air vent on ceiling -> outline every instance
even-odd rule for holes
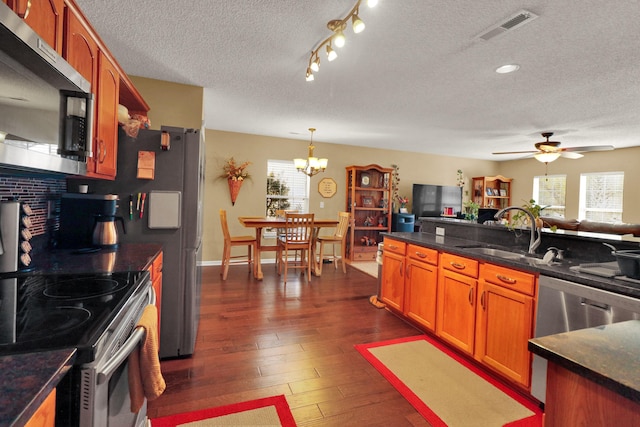
[[[479,39],[486,41],[526,24],[539,17],[530,11],[522,10],[507,18],[506,20],[491,27],[474,38]]]

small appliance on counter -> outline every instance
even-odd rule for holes
[[[14,201],[0,203],[0,273],[22,271],[29,269],[31,262],[31,257],[30,253],[32,248],[29,241],[32,237],[30,216],[33,212],[28,204]]]
[[[78,249],[91,248],[97,246],[101,247],[105,245],[112,247],[118,243],[117,233],[115,228],[116,212],[118,205],[118,196],[113,194],[94,194],[66,193],[61,195],[60,214],[60,225],[57,236],[57,248]],[[94,245],[94,233],[97,225],[99,229],[97,243]]]

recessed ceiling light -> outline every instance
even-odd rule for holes
[[[516,64],[508,64],[499,67],[495,70],[496,72],[501,74],[510,73],[516,71],[520,68],[520,66]]]

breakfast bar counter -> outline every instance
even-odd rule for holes
[[[547,381],[547,398],[545,410],[546,422],[545,426],[566,425],[583,425],[580,421],[588,420],[587,424],[603,426],[640,425],[640,340],[640,319],[622,322],[531,339],[528,345],[529,350],[548,360],[549,366]]]

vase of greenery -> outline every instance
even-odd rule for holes
[[[464,206],[465,210],[464,213],[465,220],[476,221],[478,217],[479,204],[470,200],[465,202],[463,206]]]

